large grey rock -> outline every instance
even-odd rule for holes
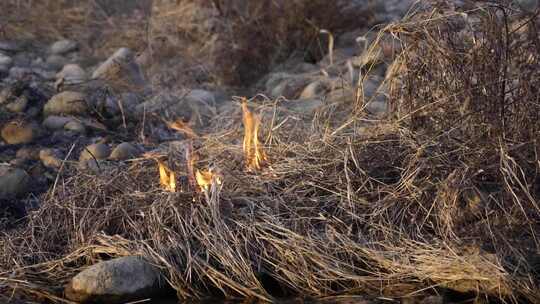
[[[84,303],[96,302],[103,303],[122,303],[145,299],[159,293],[162,289],[160,285],[161,281],[161,275],[159,269],[144,260],[143,258],[134,256],[128,256],[92,265],[75,276],[67,285],[65,291],[67,298],[73,301]]]
[[[57,41],[50,46],[50,52],[51,54],[60,55],[72,52],[76,50],[77,50],[78,46],[76,42],[71,40],[63,39],[65,40],[61,40]]]
[[[17,197],[25,194],[29,191],[30,183],[30,177],[24,170],[20,169],[3,166],[0,166],[0,199],[8,199]]]
[[[5,124],[2,128],[0,132],[2,138],[6,143],[11,144],[25,144],[30,143],[36,139],[39,135],[39,130],[36,124],[32,122],[16,121],[12,121]]]
[[[44,109],[44,115],[54,115],[69,114],[78,115],[85,114],[88,109],[85,98],[84,94],[78,92],[68,91],[64,91],[54,96],[45,104]]]
[[[101,79],[106,80],[112,83],[115,83],[130,87],[134,89],[138,88],[142,88],[146,86],[146,80],[138,64],[136,63],[134,54],[129,48],[120,48],[110,57],[106,61],[99,65],[92,75],[92,79]]]

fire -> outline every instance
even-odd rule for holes
[[[251,169],[257,170],[261,168],[267,160],[267,157],[265,153],[259,143],[258,134],[260,126],[260,117],[254,114],[248,109],[247,105],[247,101],[245,98],[242,100],[243,122],[245,131],[243,143],[243,149],[246,161],[247,167]]]
[[[161,161],[157,159],[159,169],[160,181],[160,183],[164,189],[170,192],[176,192],[176,176],[174,172]]]
[[[208,191],[214,182],[219,185],[221,182],[220,178],[215,174],[208,170],[196,170],[196,181],[201,190],[206,191]]]
[[[184,122],[180,119],[175,120],[177,121],[167,123],[168,127],[172,129],[183,133],[189,138],[197,138],[199,137],[188,124]]]

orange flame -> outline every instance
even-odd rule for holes
[[[245,130],[243,145],[243,149],[246,161],[246,164],[249,169],[257,170],[261,168],[267,160],[267,157],[261,146],[259,144],[258,134],[260,126],[260,118],[258,115],[254,115],[247,107],[247,101],[245,98],[242,100],[243,122]]]
[[[208,191],[215,179],[216,184],[221,184],[221,181],[219,177],[210,171],[208,170],[196,170],[196,181],[201,190],[206,191]]]
[[[168,127],[172,129],[183,133],[189,138],[197,138],[199,137],[191,127],[180,119],[175,120],[177,121],[167,123]]]
[[[170,192],[176,192],[176,176],[174,172],[161,161],[157,159],[159,169],[160,181],[161,186],[166,190]]]

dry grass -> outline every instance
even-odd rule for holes
[[[188,0],[178,1],[154,1],[150,30],[150,46],[152,61],[158,65],[157,70],[163,71],[163,67],[174,62],[183,68],[161,76],[161,83],[170,85],[182,81],[186,81],[186,74],[199,81],[238,86],[246,86],[252,84],[277,64],[293,53],[299,53],[306,57],[312,56],[316,59],[320,59],[326,50],[321,50],[319,29],[323,28],[338,32],[368,25],[373,18],[370,4],[361,10],[345,15],[339,13],[342,5],[341,1],[307,0],[279,1],[218,0],[205,2]],[[172,54],[181,55],[168,61]],[[333,18],[340,14],[343,18]]]
[[[361,294],[399,298],[445,288],[513,302],[540,302],[538,268],[540,219],[538,91],[538,19],[518,18],[506,8],[489,7],[469,12],[464,32],[454,29],[456,14],[437,10],[385,29],[401,38],[403,50],[389,79],[396,117],[373,125],[363,113],[350,114],[357,104],[325,105],[310,122],[301,121],[280,106],[280,101],[258,100],[256,109],[263,112],[263,135],[269,166],[253,173],[245,169],[242,147],[241,110],[239,106],[216,117],[203,136],[192,141],[199,156],[198,168],[212,167],[221,175],[222,185],[214,185],[208,193],[200,193],[188,185],[185,151],[180,146],[166,151],[169,166],[178,173],[180,193],[167,193],[160,190],[155,162],[141,159],[94,174],[68,170],[45,197],[42,205],[19,230],[6,232],[0,239],[0,289],[6,298],[12,291],[36,294],[60,302],[60,288],[78,269],[102,259],[139,253],[163,268],[179,297],[201,297],[210,294],[270,299],[274,296],[266,289],[269,276],[291,294],[314,296]],[[523,25],[519,33],[505,30],[518,19]],[[469,27],[475,28],[475,43],[469,45]],[[513,16],[497,15],[501,9]]]

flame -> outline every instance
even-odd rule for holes
[[[169,168],[161,161],[157,159],[159,169],[160,181],[160,183],[164,189],[170,192],[176,192],[176,176],[174,172]]]
[[[208,191],[214,181],[219,185],[221,182],[220,178],[209,170],[196,170],[195,177],[196,175],[196,181],[201,190],[206,191]]]
[[[199,137],[191,127],[180,119],[175,120],[177,121],[167,123],[168,127],[172,129],[183,133],[189,138],[197,138]]]
[[[267,157],[261,146],[259,144],[258,134],[260,126],[260,118],[258,115],[254,115],[247,107],[247,101],[245,98],[242,100],[243,122],[245,130],[243,145],[243,149],[246,161],[247,167],[251,169],[257,170],[261,168],[267,160]]]

